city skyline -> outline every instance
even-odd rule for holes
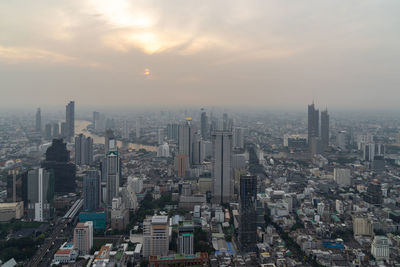
[[[0,14],[2,18],[0,45],[0,77],[3,83],[0,104],[5,107],[23,106],[36,102],[36,106],[48,104],[63,104],[66,99],[74,99],[83,105],[165,105],[185,105],[268,106],[272,107],[291,106],[302,107],[313,99],[334,108],[352,108],[397,109],[399,78],[395,71],[400,64],[397,31],[400,24],[396,11],[400,6],[399,1],[359,1],[342,3],[313,1],[306,8],[304,3],[283,3],[268,1],[252,1],[248,3],[237,1],[168,3],[119,0],[111,3],[107,1],[60,1],[56,3],[44,0],[24,4],[23,12],[18,2],[8,1],[0,4]],[[112,90],[114,98],[107,97]]]

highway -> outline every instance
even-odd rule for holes
[[[35,267],[40,266],[42,261],[43,261],[44,266],[48,266],[49,262],[53,257],[54,254],[60,246],[64,240],[63,236],[68,235],[66,238],[69,237],[74,226],[71,223],[82,207],[83,203],[83,199],[78,199],[72,206],[65,215],[55,227],[49,238],[48,237],[42,246],[41,246],[36,254],[27,265],[29,267]]]

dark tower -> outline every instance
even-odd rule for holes
[[[256,245],[257,241],[257,215],[256,211],[257,189],[257,177],[249,175],[242,175],[240,178],[240,213],[239,234],[239,238],[240,250],[243,252],[255,252]]]

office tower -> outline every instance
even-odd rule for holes
[[[191,121],[192,123],[192,118],[188,117],[185,122],[180,124],[179,126],[178,143],[179,155],[184,155],[188,158],[187,159],[188,166],[191,166],[193,157],[192,152],[193,135]]]
[[[168,140],[173,141],[171,142],[176,142],[178,141],[179,129],[179,124],[175,123],[172,123],[167,125],[167,136]]]
[[[52,123],[52,137],[54,138],[58,138],[60,137],[59,124],[57,123]]]
[[[67,104],[66,109],[66,132],[67,134],[66,139],[69,141],[74,137],[75,133],[75,105],[74,101],[71,101]]]
[[[229,131],[229,121],[228,114],[226,113],[223,114],[222,123],[222,130],[227,131]]]
[[[184,178],[186,174],[186,171],[188,168],[187,156],[183,154],[177,154],[175,158],[175,165],[177,173],[177,177],[182,178]]]
[[[66,122],[61,122],[61,129],[60,138],[66,139],[67,137],[67,126]]]
[[[40,108],[38,108],[36,114],[35,127],[35,131],[39,133],[43,132],[42,131],[41,115],[41,111]]]
[[[347,148],[348,140],[348,136],[346,131],[340,131],[337,135],[336,140],[337,138],[337,146],[342,150],[346,150]]]
[[[244,129],[239,127],[237,127],[233,129],[233,147],[236,148],[243,149],[244,147]]]
[[[371,219],[366,216],[358,215],[357,215],[353,217],[353,230],[354,236],[373,236],[374,234],[373,227],[373,223]]]
[[[381,184],[378,180],[374,179],[369,183],[366,194],[364,196],[364,201],[365,201],[373,205],[381,206],[383,200]]]
[[[48,122],[45,126],[45,139],[47,140],[51,140],[52,138],[52,125],[49,123]]]
[[[225,131],[216,131],[212,134],[213,154],[213,166],[212,170],[213,180],[213,198],[216,203],[226,203],[230,201],[233,192],[232,177],[233,179],[232,170],[232,133]]]
[[[75,180],[76,170],[74,164],[70,162],[70,151],[67,150],[66,145],[62,139],[53,139],[52,145],[47,149],[46,154],[46,159],[41,163],[41,167],[47,170],[53,170],[55,179],[55,187],[54,191],[57,193],[62,193],[62,194],[75,192],[76,183]]]
[[[100,205],[101,193],[101,186],[100,175],[98,171],[96,170],[89,170],[83,180],[83,185],[84,211],[92,212],[97,211]]]
[[[257,189],[257,177],[249,175],[242,175],[240,178],[240,213],[239,234],[239,238],[240,250],[243,252],[255,252],[256,245],[257,241],[257,215],[256,211]]]
[[[159,128],[157,132],[158,145],[162,145],[164,141],[164,129],[160,128]]]
[[[91,165],[93,162],[93,139],[82,134],[79,134],[79,135],[75,137],[75,164],[80,166],[85,165]]]
[[[195,165],[200,165],[202,162],[201,148],[202,142],[201,133],[199,132],[197,132],[193,134],[192,151],[192,164]]]
[[[19,202],[23,201],[26,205],[27,201],[27,171],[22,172],[22,171],[15,169],[14,170],[10,170],[7,177],[7,197],[6,201],[9,202]]]
[[[114,230],[118,230],[120,231],[125,230],[129,223],[129,209],[126,207],[125,202],[122,201],[121,197],[115,197],[112,199],[111,212],[111,228]]]
[[[312,138],[318,138],[319,136],[319,110],[314,108],[316,107],[315,106],[313,102],[311,105],[308,105],[308,141],[310,145],[312,141]]]
[[[389,241],[387,237],[385,236],[378,235],[376,236],[375,236],[371,246],[371,253],[375,259],[375,260],[380,261],[388,261],[390,258],[390,252]]]
[[[141,136],[142,119],[142,118],[143,117],[138,117],[136,121],[136,138],[140,138]]]
[[[136,186],[137,184],[133,181],[132,177],[128,177],[127,183],[126,186],[122,187],[121,193],[122,201],[124,202],[127,209],[135,211],[136,210],[138,206],[138,202],[136,194]]]
[[[93,223],[92,221],[88,221],[86,222],[79,222],[74,229],[74,236],[73,240],[74,246],[78,251],[80,255],[85,255],[89,254],[91,249],[92,249],[93,243]]]
[[[92,125],[93,123],[93,128],[96,129],[96,121],[97,123],[100,118],[100,113],[96,111],[94,111],[93,114]]]
[[[127,140],[129,140],[129,133],[130,131],[129,126],[127,121],[126,120],[123,122],[122,133],[122,139]]]
[[[177,243],[178,251],[179,254],[192,255],[194,254],[194,226],[192,221],[184,221],[179,225],[178,230],[178,241],[177,239],[178,245]]]
[[[168,255],[169,243],[169,235],[168,220],[168,216],[151,216],[153,217],[148,217],[144,220],[143,225],[143,257],[147,258],[152,255],[158,255],[163,256]]]
[[[201,114],[201,135],[204,140],[209,140],[210,133],[209,131],[208,118],[206,112],[203,111]]]
[[[328,148],[329,144],[329,116],[327,108],[326,110],[321,112],[321,139],[322,149],[325,150]]]
[[[111,205],[112,203],[112,199],[118,196],[119,191],[120,175],[120,162],[117,141],[112,131],[107,129],[106,136],[106,156],[105,167],[107,183],[106,187],[107,195],[106,204]]]
[[[54,178],[53,173],[42,168],[37,169],[28,171],[27,186],[28,215],[29,219],[36,221],[45,221],[51,219],[53,215],[54,184]]]

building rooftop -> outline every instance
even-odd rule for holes
[[[162,216],[156,215],[152,217],[152,221],[153,225],[155,223],[166,224],[168,221],[168,216]]]

